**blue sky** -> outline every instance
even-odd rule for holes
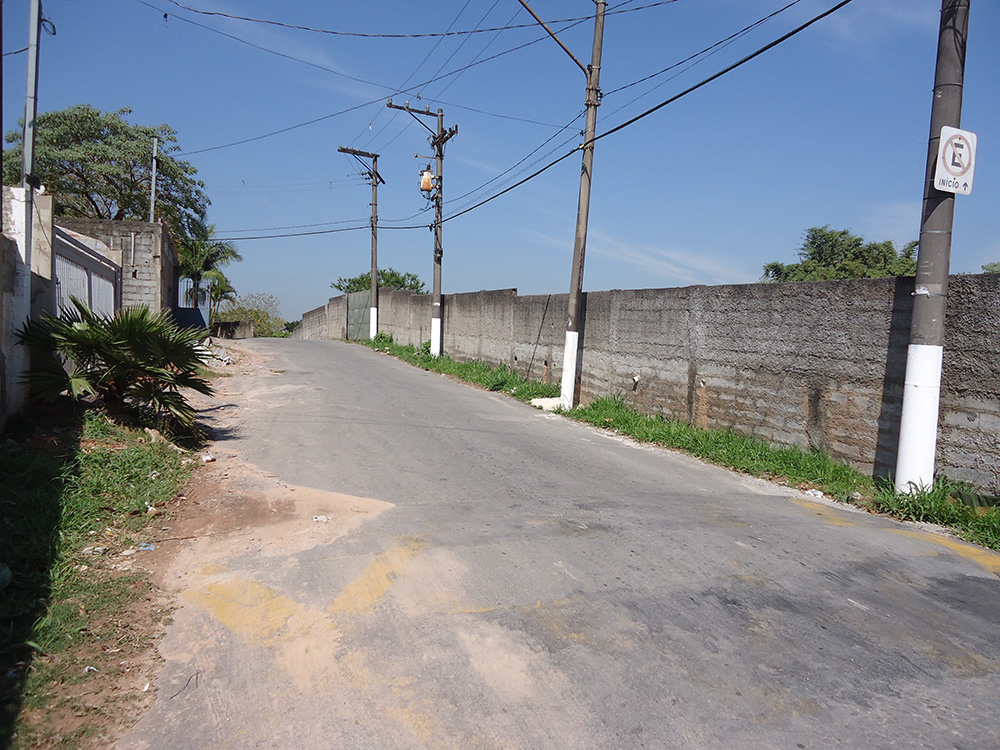
[[[370,189],[339,145],[380,153],[380,265],[417,273],[430,285],[432,262],[431,212],[418,188],[419,155],[430,155],[426,131],[412,116],[386,108],[386,99],[444,110],[446,126],[460,128],[445,150],[445,215],[455,214],[580,144],[585,76],[538,26],[448,37],[367,38],[318,33],[195,13],[167,0],[44,0],[44,13],[58,32],[42,38],[39,111],[86,103],[108,111],[130,106],[136,124],[170,123],[213,201],[208,217],[224,237],[272,235],[361,226],[361,230],[236,242],[245,260],[226,271],[240,293],[265,292],[279,297],[284,317],[294,320],[335,294],[329,282],[370,268]],[[771,260],[793,262],[805,228],[826,225],[901,244],[918,236],[940,0],[856,0],[844,8],[745,66],[597,143],[585,286],[589,290],[753,282]],[[687,58],[785,6],[791,0],[610,0],[607,18],[597,130],[602,133],[692,85],[835,4],[835,0],[803,0],[709,55],[628,88],[622,88]],[[581,167],[578,152],[523,186],[444,225],[444,292],[516,287],[521,294],[567,292]],[[962,126],[979,135],[974,193],[957,199],[952,271],[978,272],[982,264],[1000,259],[1000,69],[995,46],[1000,34],[1000,3],[975,0],[971,12]],[[516,0],[273,3],[262,0],[182,0],[187,7],[328,30],[393,35],[494,28],[532,22]],[[3,129],[14,129],[23,113],[26,54],[4,57]],[[26,46],[28,0],[3,2],[3,51]],[[535,0],[531,6],[547,21],[593,14],[592,0]],[[585,20],[559,33],[580,60],[589,62],[594,24]],[[535,40],[534,44],[479,64],[469,65]],[[265,138],[256,137],[314,120],[320,121]]]

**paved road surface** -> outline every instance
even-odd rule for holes
[[[246,345],[273,358],[256,373],[224,381],[221,412],[233,428],[217,446],[221,464],[283,487],[243,535],[202,540],[179,557],[176,587],[182,603],[161,647],[166,658],[155,706],[119,744],[120,748],[988,748],[1000,747],[1000,556],[904,525],[814,501],[789,489],[748,479],[670,452],[647,448],[419,370],[363,348],[342,343],[261,340]]]

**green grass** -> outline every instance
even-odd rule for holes
[[[395,344],[390,336],[380,332],[373,341],[367,341],[363,343],[423,369],[448,375],[491,391],[505,393],[520,401],[529,402],[535,398],[559,396],[559,384],[546,384],[524,379],[512,369],[504,365],[492,366],[481,361],[457,362],[445,356],[432,357],[428,341],[419,350],[414,347]]]
[[[881,488],[871,500],[872,507],[879,511],[905,520],[934,523],[950,527],[966,540],[994,549],[1000,549],[1000,510],[996,507],[974,507],[964,502],[964,496],[968,496],[970,489],[968,485],[941,478],[930,489],[905,495],[898,495],[889,487]]]
[[[748,474],[783,480],[794,486],[810,486],[840,500],[849,500],[855,493],[870,494],[874,488],[873,481],[846,465],[836,461],[820,451],[775,446],[759,439],[738,434],[730,430],[704,430],[673,418],[646,415],[626,405],[621,397],[599,398],[587,406],[579,407],[565,413],[571,418],[622,433],[642,442],[648,442],[681,450],[704,460]]]
[[[83,679],[82,673],[67,670],[74,662],[69,652],[103,637],[99,624],[123,612],[141,594],[143,574],[111,571],[109,557],[137,544],[153,516],[146,511],[171,499],[191,474],[180,453],[164,442],[151,443],[146,433],[121,427],[101,414],[76,412],[73,421],[37,431],[20,444],[0,447],[0,496],[3,504],[0,561],[9,567],[13,582],[0,592],[0,746],[11,740],[21,708],[45,704],[49,684]],[[84,554],[84,548],[103,547],[103,554]]]

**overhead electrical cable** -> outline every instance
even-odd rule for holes
[[[803,0],[794,0],[785,6],[754,22],[725,38],[684,59],[656,72],[619,87],[602,92],[602,97],[607,97],[645,82],[679,67],[684,64],[704,55],[713,50],[724,46],[740,37],[802,1]]]
[[[581,110],[578,114],[557,132],[544,141],[538,146],[510,167],[479,186],[465,193],[447,201],[446,204],[455,203],[475,193],[480,191],[509,174],[519,167],[553,140],[561,133],[571,128],[578,119],[584,114],[585,110]]]
[[[616,133],[725,75],[791,38],[853,1],[843,0],[834,6],[792,30],[705,79],[636,116],[593,138],[591,142],[595,142]],[[445,223],[468,213],[528,182],[574,154],[587,144],[581,144],[578,148],[565,154],[500,192],[461,211],[444,218]]]
[[[404,92],[406,86],[438,48],[445,38],[440,36],[431,48],[398,88],[393,93],[393,96]],[[380,107],[375,117],[368,127],[371,132],[372,124],[381,115],[387,112],[391,112],[388,122],[380,128],[378,132],[371,136],[366,143],[369,144],[382,133],[385,129],[399,114],[399,110],[388,110],[388,108]],[[451,30],[471,3],[471,0],[466,0],[466,2],[456,15],[448,27],[447,31]],[[364,131],[351,142],[352,146],[360,137],[364,135]]]
[[[242,16],[216,11],[208,11],[187,6],[176,0],[166,1],[186,11],[201,15],[212,16],[258,24],[270,25],[289,29],[329,35],[375,39],[413,39],[455,36],[504,31],[532,27],[537,24],[518,24],[492,28],[438,32],[398,34],[351,32],[298,25],[267,19]],[[623,9],[619,6],[606,12],[606,15],[635,12],[673,3],[678,0],[662,0],[639,7]],[[548,21],[551,23],[560,23],[591,20],[591,16]]]
[[[232,35],[181,17],[176,17],[190,24],[266,52],[291,60],[306,64],[354,81],[371,85],[401,94],[417,91],[435,81],[458,75],[473,67],[483,64],[536,44],[548,38],[547,36],[540,36],[530,41],[469,64],[401,91],[386,85],[351,76],[317,64],[261,46]],[[259,135],[211,147],[183,152],[178,152],[175,156],[184,156],[224,149],[252,142],[288,132],[382,102],[382,97],[304,122]],[[160,8],[144,0],[135,1],[157,11],[162,12]],[[590,19],[582,19],[561,28],[559,31],[564,31]],[[490,116],[490,112],[479,111]]]
[[[811,26],[849,4],[853,0],[842,1],[790,31],[694,85],[601,134],[594,137],[591,142],[595,142],[620,131],[701,88],[738,68],[800,33]],[[575,154],[587,144],[582,144],[543,166],[515,183],[492,195],[456,213],[446,217],[442,221],[447,222],[471,212],[527,183]],[[233,238],[233,241],[242,240],[273,239],[277,238],[328,234],[338,232],[370,229],[370,223],[354,227],[290,234]],[[426,227],[422,225],[386,227],[384,229],[421,229]]]
[[[595,142],[620,131],[685,96],[716,80],[791,38],[817,22],[830,15],[853,1],[843,0],[834,6],[771,42],[705,79],[632,118],[593,138],[591,142]]]

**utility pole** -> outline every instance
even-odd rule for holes
[[[901,493],[933,485],[943,356],[945,312],[954,211],[955,193],[939,191],[934,184],[942,127],[960,128],[968,24],[969,0],[942,0],[942,6],[929,139],[910,338],[908,346],[895,481],[896,490]]]
[[[157,158],[158,148],[158,139],[154,135],[153,142],[153,152],[151,166],[151,181],[149,221],[150,223],[154,222],[154,213],[156,189]],[[194,303],[197,305],[197,301]]]
[[[597,112],[600,101],[600,89],[599,84],[606,5],[606,0],[595,0],[596,10],[591,64],[585,67],[558,38],[524,0],[518,1],[550,35],[586,75],[586,118],[576,231],[575,236],[561,384],[560,405],[568,409],[575,405],[578,380],[577,374],[580,343],[579,339],[586,244],[588,227]]]
[[[360,163],[360,157],[372,159],[372,164],[370,168],[365,163],[361,162],[366,168],[366,178],[372,183],[371,251],[370,338],[374,340],[378,332],[378,317],[377,242],[377,189],[379,182],[385,184],[377,169],[377,160],[380,155],[345,147],[339,147],[337,151],[355,156]]]
[[[22,186],[25,191],[25,245],[23,254],[25,266],[25,298],[28,302],[30,311],[34,202],[34,192],[40,183],[34,174],[35,162],[35,144],[39,59],[39,40],[42,20],[40,0],[31,0],[30,15],[26,100],[22,142]]]
[[[442,348],[442,307],[441,270],[443,251],[443,169],[445,143],[458,133],[458,126],[445,130],[443,110],[439,108],[436,113],[437,125],[436,132],[425,126],[431,134],[427,139],[435,150],[436,164],[435,191],[432,197],[435,204],[435,221],[432,228],[435,234],[434,243],[434,256],[431,329],[431,354],[435,357],[441,356]],[[419,121],[417,115],[428,117],[435,117],[428,106],[425,110],[412,110],[407,100],[404,106],[394,105],[391,98],[386,105],[390,108],[405,111]]]

